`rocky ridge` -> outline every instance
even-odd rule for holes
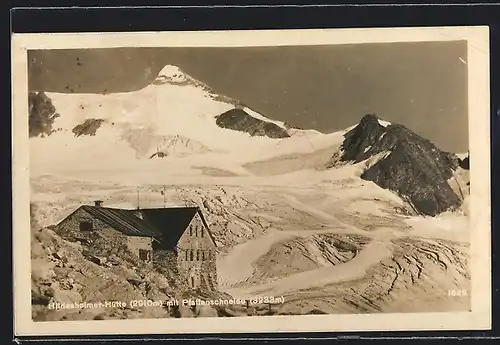
[[[283,128],[273,123],[261,120],[254,117],[245,112],[243,109],[236,108],[228,111],[216,117],[216,123],[219,127],[248,133],[252,136],[264,136],[278,139],[290,137],[290,134]]]
[[[57,130],[53,128],[54,121],[60,116],[57,111],[50,98],[43,92],[29,92],[28,95],[29,123],[29,137],[48,136]]]
[[[448,182],[459,165],[459,158],[454,154],[442,151],[429,141],[423,138],[402,125],[394,124],[382,125],[376,115],[369,114],[363,117],[359,124],[345,135],[339,156],[334,157],[327,163],[327,169],[343,163],[359,163],[376,156],[376,160],[366,167],[360,177],[365,180],[372,181],[382,188],[391,190],[408,202],[416,213],[424,215],[433,216],[448,210],[458,208],[461,204],[461,198],[453,191]]]
[[[104,121],[103,119],[86,119],[84,122],[74,127],[72,131],[76,137],[89,135],[90,136],[95,136],[97,131],[100,127],[101,125]]]

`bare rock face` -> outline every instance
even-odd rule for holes
[[[460,159],[459,164],[462,169],[466,170],[470,170],[469,153],[466,158]]]
[[[28,95],[29,115],[29,137],[47,136],[52,134],[55,130],[53,126],[55,119],[60,116],[57,112],[50,98],[43,92],[36,93],[31,91]]]
[[[265,136],[271,138],[288,138],[290,136],[286,130],[273,123],[264,121],[251,116],[242,109],[236,109],[236,108],[228,111],[216,117],[216,123],[219,127],[238,131],[247,133],[253,136]]]
[[[345,134],[340,161],[358,163],[377,155],[381,155],[379,159],[362,173],[361,179],[372,181],[382,188],[390,190],[396,193],[410,204],[416,213],[433,216],[450,209],[458,208],[461,204],[461,199],[453,190],[447,182],[452,176],[454,171],[459,165],[459,160],[457,156],[451,153],[441,151],[431,142],[421,137],[402,125],[390,124],[384,127],[375,115],[366,115],[355,128]]]
[[[76,137],[87,135],[90,136],[95,136],[95,135],[97,131],[100,127],[104,120],[100,119],[87,119],[82,123],[74,127],[72,131]]]

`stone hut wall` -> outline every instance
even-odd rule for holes
[[[147,262],[152,262],[152,238],[148,237],[136,236],[128,236],[127,241],[127,246],[130,251],[137,256]],[[147,258],[143,257],[147,254]]]
[[[185,283],[181,278],[180,280],[179,273],[177,263],[177,256],[173,251],[158,249],[153,252],[153,265],[154,269],[166,277],[169,284],[173,288],[182,290],[186,288]]]
[[[79,241],[87,245],[92,255],[104,257],[109,257],[112,255],[119,255],[120,252],[130,252],[139,258],[139,249],[145,249],[152,250],[151,238],[147,237],[127,236],[121,232],[112,228],[107,224],[80,208],[56,226],[54,231],[64,238],[71,241]],[[92,230],[80,230],[80,222],[89,222],[92,226]]]
[[[181,237],[176,248],[177,252],[177,264],[179,268],[179,278],[184,281],[188,288],[206,290],[217,290],[216,249],[198,213]]]

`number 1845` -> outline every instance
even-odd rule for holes
[[[450,289],[452,290],[448,290],[448,296],[454,297],[458,297],[467,296],[468,294],[468,290],[464,289]]]

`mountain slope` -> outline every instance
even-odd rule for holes
[[[30,93],[30,115],[32,167],[48,174],[51,170],[78,171],[91,169],[99,159],[99,167],[107,169],[144,169],[144,160],[151,158],[164,158],[196,156],[196,160],[203,156],[210,168],[217,168],[221,161],[236,165],[236,170],[243,170],[240,166],[245,163],[281,154],[313,150],[308,145],[311,140],[318,145],[327,145],[328,136],[317,131],[292,129],[282,122],[268,119],[236,100],[214,93],[210,87],[184,73],[175,66],[165,66],[152,83],[141,90],[123,93],[102,94],[50,93]],[[154,169],[164,169],[162,165],[155,165]]]
[[[219,127],[220,135],[237,138],[233,132],[241,132],[245,134],[253,132],[256,123],[264,127],[279,129],[280,136],[272,135],[268,136],[283,138],[289,136],[283,123],[271,120],[242,105],[241,102],[216,94],[207,86],[184,73],[174,66],[166,65],[150,85],[140,90],[126,93],[104,94],[92,94],[30,93],[30,115],[38,115],[37,118],[48,116],[54,126],[64,132],[72,131],[90,119],[104,121],[110,126],[116,126],[136,128],[154,128],[158,134],[169,135],[181,135],[189,138],[194,136],[199,140],[204,133],[206,139],[213,137],[207,130]],[[244,114],[244,122],[239,121],[238,126],[232,127],[227,125],[228,114],[235,115],[239,119]],[[62,116],[56,120],[57,116],[56,108]],[[53,119],[45,113],[55,114]],[[36,137],[39,134],[34,132],[32,136]],[[34,128],[38,125],[33,121]]]
[[[458,157],[453,154],[441,151],[435,145],[401,125],[382,123],[375,115],[365,115],[358,125],[346,134],[341,148],[340,157],[333,157],[327,165],[329,169],[341,162],[359,163],[372,157],[376,157],[375,161],[368,165],[361,175],[362,179],[374,182],[380,187],[394,191],[411,205],[417,213],[433,216],[449,209],[460,207],[461,200],[448,183],[459,163]]]
[[[336,168],[339,164],[355,165],[363,170],[359,177],[392,191],[409,203],[416,213],[433,216],[449,209],[459,208],[464,197],[453,173],[460,166],[466,170],[469,158],[461,160],[455,155],[441,151],[436,146],[403,126],[382,121],[373,115],[366,115],[358,124],[343,131],[327,134],[311,130],[294,129],[279,121],[270,120],[239,102],[217,94],[208,86],[184,73],[175,66],[165,66],[152,83],[141,90],[126,93],[104,94],[30,94],[30,121],[31,167],[36,174],[48,174],[54,171],[82,175],[91,172],[100,176],[106,171],[116,181],[118,172],[134,183],[174,181],[166,175],[195,177],[217,169],[227,176],[243,176],[284,175],[294,178],[291,173],[301,171],[303,176],[326,168],[334,174],[345,174]],[[324,175],[329,181],[337,178]],[[137,179],[132,172],[138,172]]]

